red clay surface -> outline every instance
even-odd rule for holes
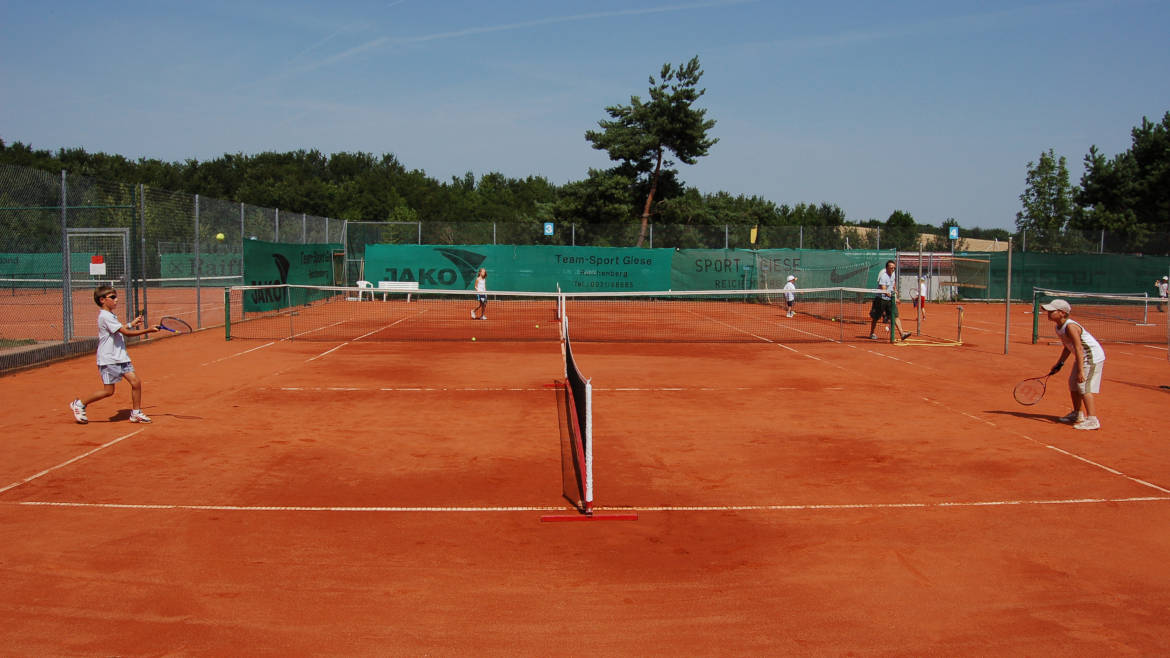
[[[130,347],[153,425],[128,424],[129,387],[90,407],[90,425],[74,425],[66,403],[99,385],[91,356],[1,377],[5,450],[0,465],[0,608],[4,653],[15,655],[497,655],[501,654],[704,655],[1162,655],[1170,653],[1170,449],[1165,439],[1170,377],[1165,345],[1108,345],[1098,432],[1078,432],[1053,420],[1068,410],[1062,372],[1036,407],[1018,407],[1010,395],[1016,381],[1048,371],[1060,348],[1030,344],[1030,308],[1015,306],[1008,355],[1004,355],[1002,306],[968,308],[963,347],[893,346],[886,343],[632,344],[575,343],[575,354],[594,384],[598,508],[639,510],[636,522],[541,524],[539,515],[562,508],[555,381],[563,368],[557,343],[381,343],[224,341],[218,329]]]

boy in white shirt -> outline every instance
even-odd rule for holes
[[[785,298],[787,310],[786,317],[790,318],[794,317],[795,313],[794,309],[795,305],[795,293],[790,291],[796,291],[796,285],[797,277],[793,275],[788,275],[784,288],[785,292]]]
[[[77,423],[84,424],[88,422],[86,407],[90,403],[114,395],[116,383],[124,378],[132,387],[132,409],[129,421],[136,423],[150,423],[151,419],[141,411],[141,380],[135,372],[127,352],[124,337],[142,335],[159,331],[158,327],[139,328],[143,322],[142,316],[136,317],[131,323],[123,325],[115,315],[118,299],[116,290],[109,286],[101,286],[94,290],[94,300],[101,310],[98,316],[98,334],[97,363],[104,388],[84,398],[78,397],[69,405]]]

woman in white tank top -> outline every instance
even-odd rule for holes
[[[1095,406],[1095,396],[1099,393],[1105,356],[1102,346],[1082,325],[1070,319],[1071,307],[1066,300],[1057,299],[1041,306],[1056,327],[1056,332],[1062,343],[1062,351],[1057,363],[1051,368],[1049,375],[1054,374],[1061,369],[1067,357],[1075,356],[1074,366],[1069,378],[1070,396],[1073,408],[1071,412],[1060,418],[1061,422],[1074,423],[1074,428],[1081,430],[1095,430],[1101,428]]]

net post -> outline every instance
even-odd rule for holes
[[[231,287],[224,287],[224,305],[225,321],[224,325],[225,329],[225,341],[231,341],[231,314],[230,299]]]
[[[585,515],[593,516],[594,479],[593,464],[593,433],[592,404],[592,387],[590,379],[585,379],[585,404],[586,416],[584,420],[585,432],[584,440],[585,476]]]

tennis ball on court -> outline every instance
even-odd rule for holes
[[[535,328],[539,329],[541,325],[537,324],[536,323]]]
[[[226,237],[224,233],[221,232],[216,234],[215,238],[219,241],[223,241]]]
[[[471,341],[476,341],[476,337],[471,337]]]

